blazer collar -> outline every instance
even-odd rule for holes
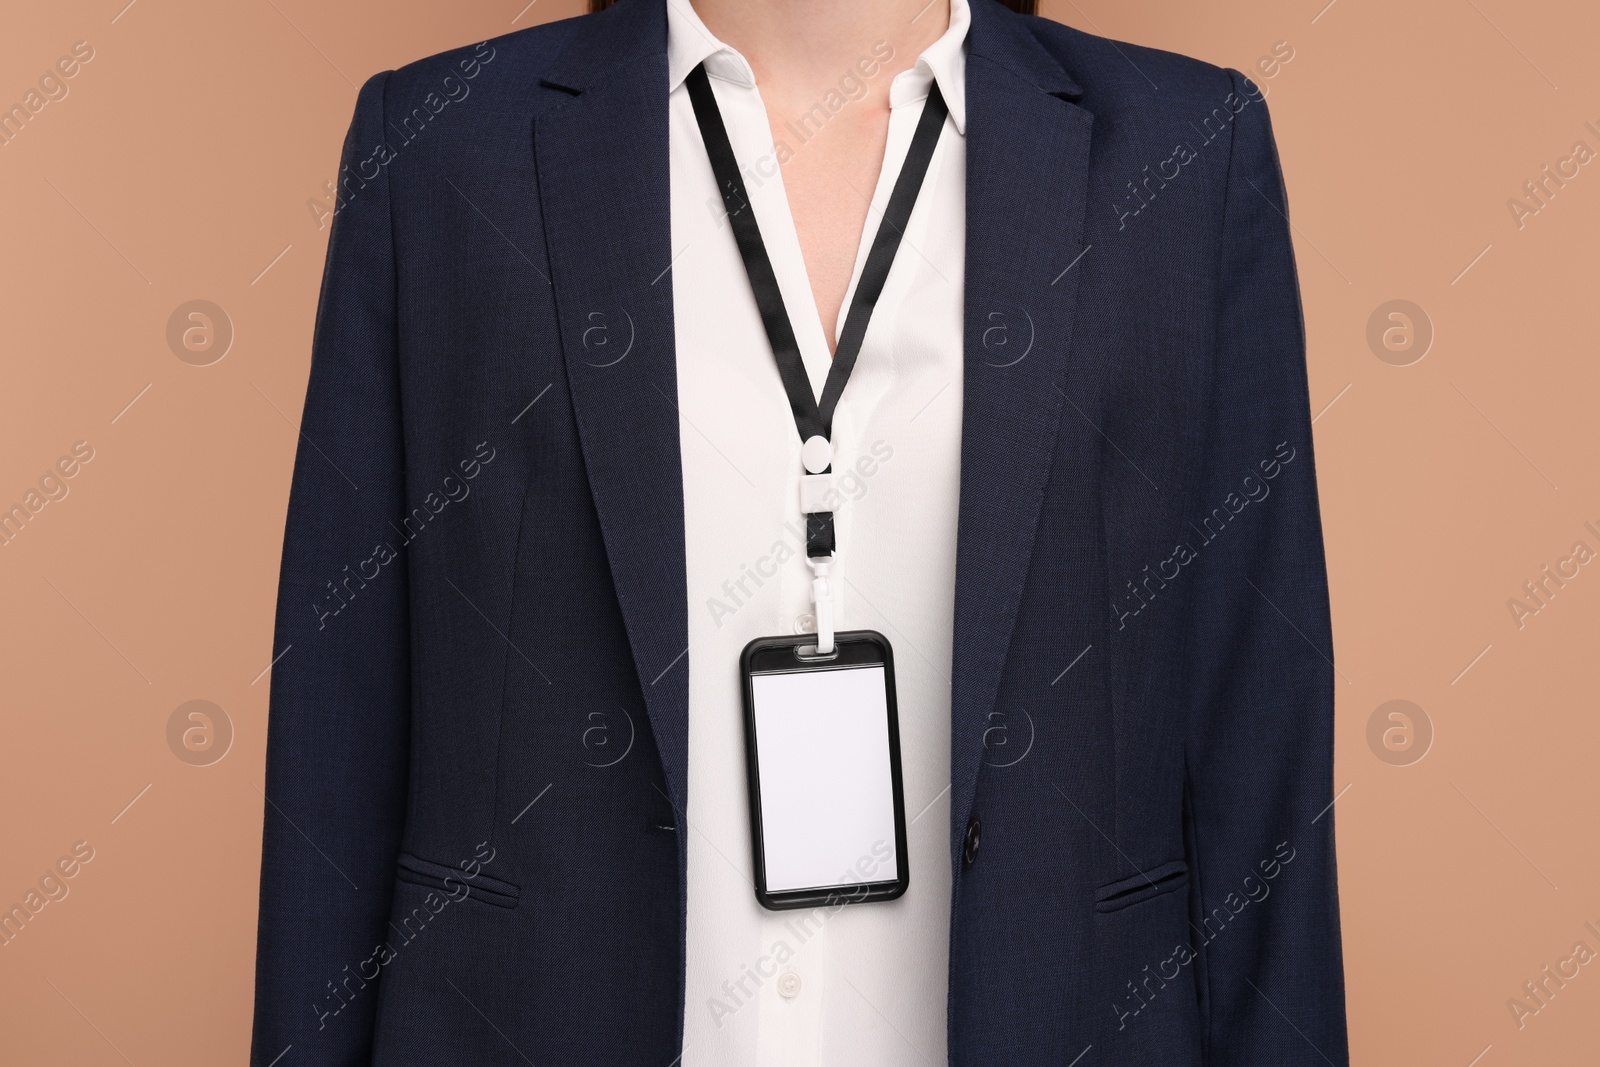
[[[1082,95],[1082,90],[1060,63],[1043,48],[1028,27],[1030,20],[1011,11],[994,0],[971,0],[972,24],[969,39],[969,55],[981,57],[1012,73],[1041,92],[1073,100]]]
[[[544,86],[576,95],[605,78],[612,71],[643,57],[667,51],[666,0],[623,0],[598,14],[577,19],[573,36],[540,81]],[[1027,20],[1002,7],[996,0],[969,0],[968,9],[970,24],[967,40],[969,56],[981,57],[1011,72],[1040,91],[1067,99],[1077,99],[1083,92],[1068,72],[1040,45],[1027,27]]]
[[[541,79],[541,85],[576,96],[602,83],[612,72],[645,57],[664,53],[666,48],[666,21],[664,0],[622,0],[604,11],[574,19],[574,33]]]

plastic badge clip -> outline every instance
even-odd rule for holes
[[[825,657],[834,653],[834,639],[835,633],[834,606],[829,579],[829,570],[833,561],[831,556],[825,558],[807,558],[813,573],[812,594],[816,624],[816,653]]]

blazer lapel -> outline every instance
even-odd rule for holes
[[[964,399],[952,686],[952,865],[958,864],[968,818],[972,813],[985,727],[994,705],[1024,585],[1063,402],[1059,385],[1071,347],[1084,220],[1092,116],[1070,101],[1081,94],[1076,84],[1032,36],[1024,20],[988,0],[973,0],[967,64],[967,212]]]
[[[543,81],[550,99],[534,119],[534,152],[560,334],[583,456],[632,653],[672,802],[680,814],[685,810],[688,720],[686,571],[671,277],[669,130],[664,4],[633,2],[577,22],[573,38]]]

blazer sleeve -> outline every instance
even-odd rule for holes
[[[1186,806],[1190,861],[1198,891],[1190,895],[1209,1065],[1346,1065],[1347,1051],[1332,808],[1334,670],[1328,592],[1313,458],[1303,322],[1283,183],[1265,101],[1239,73],[1229,72],[1242,106],[1234,124],[1217,283],[1219,298],[1208,442],[1201,459],[1199,515],[1215,519],[1204,527],[1186,655],[1190,694],[1186,748]]]
[[[395,865],[404,823],[409,753],[409,639],[407,563],[394,532],[404,515],[404,450],[397,355],[396,276],[386,169],[370,161],[383,139],[385,72],[363,85],[342,154],[340,206],[334,217],[316,321],[310,375],[291,487],[277,605],[268,730],[252,1066],[267,1067],[293,1045],[293,1066],[368,1064],[380,975],[371,960],[389,917]]]

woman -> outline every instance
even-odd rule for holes
[[[274,656],[253,1063],[1166,1064],[1347,1062],[1331,807],[1333,669],[1298,299],[1281,177],[1261,92],[1237,72],[1089,36],[985,0],[626,0],[607,10],[430,58],[365,84],[346,145],[287,529]]]

